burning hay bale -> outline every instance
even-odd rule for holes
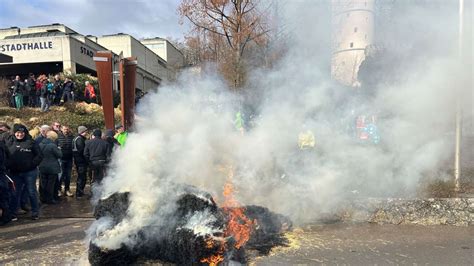
[[[287,245],[287,240],[282,233],[292,229],[292,223],[289,218],[280,214],[273,213],[267,208],[259,206],[251,205],[245,207],[245,215],[251,220],[255,221],[255,227],[251,234],[249,241],[246,244],[246,248],[256,250],[261,254],[268,254],[273,247],[278,246]]]
[[[206,243],[207,239],[222,235],[223,219],[216,205],[211,198],[207,198],[193,194],[182,194],[175,203],[177,207],[175,213],[165,213],[159,218],[167,222],[142,227],[138,232],[133,245],[122,244],[119,249],[109,250],[99,247],[95,239],[91,239],[89,251],[89,261],[92,265],[125,264],[133,263],[137,258],[160,260],[180,264],[199,264],[201,260],[210,256],[219,249],[218,245],[211,249]],[[119,227],[125,220],[129,206],[130,193],[115,193],[108,198],[99,201],[94,212],[96,219],[109,219],[113,221],[109,232],[115,227]],[[102,236],[96,235],[97,239]],[[103,231],[98,233],[107,233]]]
[[[98,229],[92,235],[89,248],[89,261],[92,265],[125,264],[132,264],[138,260],[156,260],[184,265],[203,265],[235,260],[242,262],[246,261],[246,250],[254,249],[261,253],[267,253],[274,245],[284,245],[283,232],[291,227],[291,222],[286,217],[271,212],[265,208],[257,206],[244,207],[240,208],[252,225],[247,238],[228,233],[231,216],[228,211],[238,208],[219,208],[210,195],[200,192],[193,188],[178,196],[173,203],[175,207],[172,212],[157,215],[161,222],[139,228],[138,232],[133,238],[133,243],[122,243],[118,249],[108,249],[100,246],[100,239],[102,235],[109,234],[116,228],[120,228],[127,220],[131,195],[127,193],[116,193],[105,199],[100,200],[95,208],[94,216],[98,221],[105,220],[109,222],[108,226]],[[246,224],[241,220],[237,220],[240,225]]]

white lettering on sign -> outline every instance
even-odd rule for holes
[[[43,42],[36,42],[24,43],[10,44],[6,44],[0,45],[0,52],[10,52],[14,51],[31,50],[53,49],[53,42],[51,41]]]
[[[93,60],[96,61],[103,62],[107,62],[108,60],[108,58],[106,57],[93,57]]]

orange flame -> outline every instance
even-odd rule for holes
[[[211,255],[210,257],[206,258],[200,260],[200,262],[204,263],[208,263],[209,265],[210,266],[217,266],[220,262],[224,260],[224,257],[220,254],[216,254],[218,255]]]
[[[223,254],[225,250],[224,249],[224,245],[221,245],[219,249],[216,254],[211,255],[210,257],[201,259],[200,262],[207,263],[211,266],[217,266],[220,262],[224,260],[224,258]],[[206,241],[206,248],[209,249],[213,248],[215,244],[213,239],[212,238],[208,238]]]
[[[225,199],[223,209],[224,212],[228,215],[229,219],[227,226],[224,232],[224,236],[233,236],[236,241],[235,248],[240,249],[250,238],[250,234],[252,227],[254,223],[249,219],[245,216],[243,207],[239,207],[239,203],[235,199],[233,196],[234,192],[233,184],[229,181],[225,185],[223,194]]]
[[[244,213],[245,208],[240,206],[239,202],[234,197],[235,191],[232,182],[233,174],[233,170],[231,166],[228,175],[228,179],[223,190],[224,202],[222,208],[224,212],[228,217],[228,222],[224,231],[224,236],[227,237],[231,236],[236,240],[235,247],[236,249],[240,249],[250,238],[250,234],[255,222],[247,218]],[[224,260],[225,244],[224,242],[220,247],[219,251],[207,258],[201,259],[201,262],[207,263],[211,266],[215,266]],[[213,248],[215,244],[213,239],[209,238],[206,242],[206,248]]]

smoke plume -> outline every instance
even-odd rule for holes
[[[381,55],[386,65],[399,67],[386,68],[391,78],[397,77],[394,82],[378,82],[371,96],[361,96],[357,89],[340,86],[330,78],[331,30],[330,3],[314,1],[296,1],[286,4],[279,16],[288,33],[289,51],[277,66],[270,70],[264,69],[254,71],[244,95],[230,91],[219,77],[208,75],[197,76],[185,71],[178,82],[160,87],[158,92],[149,94],[138,106],[138,116],[134,130],[129,135],[126,146],[115,152],[112,168],[95,195],[100,199],[116,192],[130,191],[131,203],[127,217],[112,230],[104,230],[110,223],[105,220],[96,221],[89,230],[91,234],[102,234],[96,241],[99,246],[115,249],[121,244],[133,244],[135,234],[140,227],[164,224],[157,213],[173,211],[172,200],[182,192],[177,184],[188,184],[210,193],[219,202],[229,171],[233,171],[233,183],[236,189],[236,198],[243,204],[257,204],[289,216],[296,222],[313,221],[324,213],[331,213],[342,201],[358,197],[381,197],[414,196],[421,178],[437,171],[440,165],[450,159],[453,151],[454,107],[456,96],[468,94],[473,82],[467,77],[472,71],[472,58],[461,68],[457,54],[457,7],[447,8],[448,3],[435,5],[430,1],[419,5],[400,3],[378,13],[389,16],[375,32],[384,38],[377,41],[385,47]],[[359,141],[354,135],[353,128],[357,115],[375,115],[380,142],[376,144]],[[316,140],[314,149],[302,150],[298,149],[298,133],[312,131]],[[236,112],[242,113],[247,126],[243,133],[235,127]],[[464,116],[472,122],[472,113]],[[407,35],[405,29],[409,29],[412,34]]]

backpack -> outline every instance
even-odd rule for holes
[[[73,139],[72,144],[72,151],[74,152],[78,152],[77,145],[77,141],[80,137],[81,136],[77,136]]]
[[[47,85],[47,89],[49,93],[53,93],[54,86],[50,81]]]

